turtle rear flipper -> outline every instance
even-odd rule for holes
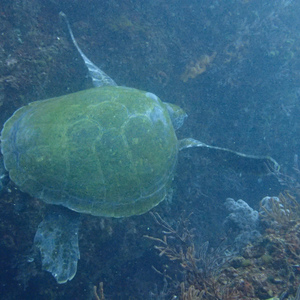
[[[39,248],[42,258],[42,263],[43,269],[50,272],[60,284],[67,282],[68,280],[72,280],[76,273],[77,269],[77,263],[80,256],[78,241],[78,232],[80,220],[79,219],[79,214],[64,208],[60,207],[48,212],[44,220],[40,223],[34,239],[35,245]]]

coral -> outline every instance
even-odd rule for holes
[[[199,300],[203,299],[203,297],[204,291],[200,291],[194,287],[194,285],[189,286],[187,290],[186,290],[184,282],[182,282],[180,286],[181,290],[181,296],[182,300]]]
[[[300,221],[300,205],[297,201],[296,198],[291,195],[287,190],[283,193],[279,193],[279,197],[265,197],[261,200],[260,205],[260,215],[263,220],[268,223],[282,227],[289,227],[292,221]]]
[[[203,73],[207,70],[207,66],[211,64],[216,56],[217,53],[215,51],[211,56],[207,55],[204,55],[195,61],[190,62],[186,67],[184,72],[181,76],[181,80],[184,82],[186,82],[190,79],[194,78]]]
[[[240,251],[240,256],[228,256],[229,248],[219,247],[214,250],[208,251],[208,241],[199,246],[195,242],[195,238],[187,227],[190,223],[184,219],[180,221],[184,225],[173,228],[157,214],[153,214],[155,221],[163,228],[163,238],[147,236],[156,243],[155,247],[159,252],[160,257],[165,256],[178,266],[173,269],[168,264],[163,273],[154,268],[158,272],[173,286],[172,292],[164,295],[171,296],[186,300],[217,299],[227,300],[232,299],[286,299],[288,294],[291,299],[298,299],[300,294],[300,269],[299,265],[300,253],[300,220],[290,219],[289,226],[284,226],[279,230],[275,230],[274,223],[267,223],[268,227],[263,235],[250,243]],[[229,199],[227,204],[234,214],[232,218],[240,224],[240,228],[255,228],[256,225],[247,225],[254,215],[253,224],[257,223],[258,212],[253,211],[243,200],[236,201]],[[294,203],[293,198],[289,199],[288,194],[281,194],[279,198],[285,206],[284,213],[288,202]],[[271,218],[273,213],[268,210],[264,218]],[[244,217],[250,219],[239,223],[239,219]],[[296,298],[291,297],[297,294]],[[251,218],[251,213],[255,212]]]
[[[175,280],[164,272],[161,272],[154,268],[154,270],[168,279],[176,286],[180,286],[180,299],[189,300],[212,299],[229,299],[236,291],[229,291],[228,286],[218,283],[218,278],[223,266],[232,258],[225,253],[227,249],[222,244],[214,249],[208,249],[209,242],[206,242],[197,247],[194,242],[193,236],[187,227],[188,219],[181,219],[182,226],[179,227],[183,230],[173,229],[158,213],[151,213],[157,224],[163,228],[163,238],[159,238],[150,236],[144,236],[147,238],[154,241],[159,244],[154,246],[159,252],[159,256],[166,256],[171,261],[178,262],[181,269],[184,275],[184,281],[178,282],[179,277]]]
[[[240,199],[240,200],[235,201],[231,198],[227,198],[225,204],[226,208],[230,211],[232,211],[229,216],[226,217],[225,223],[231,221],[235,223],[241,230],[250,230],[248,229],[254,230],[257,228],[259,220],[259,216],[258,212],[253,209],[244,201]]]
[[[300,197],[300,171],[298,159],[298,155],[295,154],[294,157],[293,163],[292,174],[291,175],[280,173],[279,170],[271,170],[273,175],[275,176],[280,184],[284,186],[290,191],[294,194]]]
[[[103,287],[103,282],[100,282],[98,288],[97,286],[93,286],[93,293],[95,300],[105,300],[104,292]]]
[[[239,250],[250,242],[258,238],[260,234],[257,229],[259,224],[259,213],[250,207],[245,201],[241,200],[235,201],[231,198],[227,198],[225,203],[226,209],[232,212],[226,217],[224,223],[225,227],[226,227],[234,232],[238,229],[238,233],[234,240],[235,251],[239,252]]]

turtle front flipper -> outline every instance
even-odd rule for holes
[[[278,171],[280,167],[278,163],[272,158],[268,156],[260,156],[248,155],[234,151],[229,149],[218,147],[208,145],[197,140],[191,138],[187,138],[179,141],[179,150],[187,148],[196,147],[200,147],[202,150],[207,152],[206,155],[214,155],[214,159],[221,159],[222,163],[238,171],[241,171],[249,173],[260,174],[258,175],[270,173],[270,171]]]
[[[39,248],[42,258],[42,265],[43,269],[52,273],[58,283],[61,284],[73,279],[77,270],[77,263],[80,256],[78,241],[78,231],[80,222],[79,218],[79,214],[59,206],[58,208],[51,208],[44,219],[39,225],[34,240],[35,245]]]
[[[3,156],[1,154],[0,157],[0,195],[2,191],[3,191],[9,180],[8,173],[5,168],[3,160]]]
[[[78,45],[75,39],[70,25],[66,15],[62,12],[60,12],[60,16],[64,18],[68,27],[69,32],[73,43],[84,61],[85,64],[89,71],[91,77],[93,81],[93,85],[96,87],[105,86],[115,86],[117,85],[113,79],[111,78],[103,71],[89,60],[85,54],[82,51]]]

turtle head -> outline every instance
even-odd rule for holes
[[[187,115],[184,110],[179,107],[179,106],[166,102],[163,103],[165,104],[171,119],[173,126],[175,130],[179,129],[183,124],[185,119],[187,116]]]

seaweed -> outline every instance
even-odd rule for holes
[[[226,239],[222,240],[217,248],[209,248],[209,242],[207,241],[198,246],[196,245],[192,231],[188,228],[190,215],[186,218],[181,218],[176,229],[171,226],[157,213],[151,213],[156,223],[163,228],[163,237],[161,238],[145,235],[145,237],[157,243],[154,248],[158,250],[160,257],[165,256],[171,261],[177,262],[180,267],[177,276],[181,271],[184,275],[181,283],[178,275],[176,279],[167,274],[166,271],[162,272],[153,267],[155,271],[159,273],[171,281],[175,289],[180,287],[180,291],[176,292],[180,294],[181,299],[189,300],[194,299],[233,299],[232,296],[237,292],[230,290],[227,284],[223,285],[218,281],[222,268],[229,262],[232,257],[225,243]]]

